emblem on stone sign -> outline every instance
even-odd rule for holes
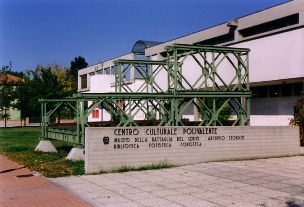
[[[103,143],[106,145],[110,144],[109,143],[109,137],[108,136],[104,136],[103,139]]]

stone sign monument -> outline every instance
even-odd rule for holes
[[[299,131],[298,127],[248,127],[250,126],[226,127],[213,126],[207,127],[125,127],[106,128],[94,127],[86,128],[85,159],[85,167],[86,173],[93,173],[102,170],[109,170],[125,166],[136,167],[153,164],[161,162],[166,162],[175,165],[179,165],[192,164],[201,162],[231,160],[249,159],[273,157],[298,155],[300,152],[299,135]]]

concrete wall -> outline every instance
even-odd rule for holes
[[[134,58],[134,53],[130,53],[120,56],[114,58],[88,67],[80,70],[78,70],[78,92],[87,92],[91,90],[91,85],[95,84],[93,83],[91,83],[91,78],[96,75],[95,72],[98,71],[103,70],[110,67],[114,66],[113,60],[114,61],[120,59],[128,59],[133,60]],[[83,76],[81,75],[86,75],[87,77],[87,88],[85,88],[81,89],[81,80],[80,76]],[[102,90],[102,87],[102,86],[98,88]],[[101,92],[98,93],[102,93],[102,91]]]
[[[249,54],[250,64],[250,68],[249,72],[250,82],[258,82],[276,80],[293,78],[304,77],[304,58],[303,60],[304,52],[304,29],[299,29],[291,31],[282,33],[262,38],[241,43],[230,46],[235,47],[243,47],[252,49]]]
[[[291,115],[251,115],[250,118],[250,125],[253,126],[288,126],[290,122],[290,120],[294,117]]]
[[[113,85],[115,80],[115,76],[114,75],[100,74],[96,74],[93,76],[89,76],[90,82],[90,90],[86,91],[86,93],[104,93],[113,92],[115,91],[115,87]],[[90,122],[105,121],[109,121],[111,120],[111,116],[105,109],[97,108],[94,110],[98,110],[98,118],[93,118],[92,113],[88,116],[88,121]],[[93,102],[89,101],[88,103],[89,105]]]
[[[249,54],[249,63],[250,67],[249,72],[249,77],[250,83],[269,81],[276,80],[304,77],[304,59],[302,58],[304,55],[304,28],[265,37],[245,42],[231,45],[231,47],[250,48],[251,50]],[[182,68],[182,73],[189,83],[193,84],[202,73],[200,68],[193,58],[189,57],[184,62]],[[231,65],[227,60],[224,60],[217,69],[219,74],[228,85],[235,75],[235,71]],[[162,84],[163,88],[167,89],[167,74],[157,76],[156,82]],[[159,55],[150,57],[154,60],[160,60],[164,59]],[[218,84],[222,85],[218,78],[216,80]],[[231,57],[235,62],[237,64],[236,58]],[[202,59],[197,56],[200,61]]]
[[[132,166],[136,167],[165,161],[177,165],[191,164],[210,161],[250,159],[272,157],[298,155],[300,151],[299,138],[299,131],[298,127],[140,127],[122,128],[86,128],[85,159],[85,167],[86,173],[90,173],[117,168],[124,166]]]

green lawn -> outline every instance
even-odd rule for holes
[[[84,161],[79,161],[73,162],[65,159],[72,146],[65,142],[59,141],[52,141],[59,153],[49,153],[35,152],[34,150],[38,143],[39,143],[40,129],[39,127],[32,128],[31,126],[27,128],[0,128],[0,153],[8,157],[8,158],[26,166],[32,170],[40,173],[45,176],[50,177],[56,177],[72,175],[79,175],[84,174]]]

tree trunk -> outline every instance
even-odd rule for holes
[[[7,128],[7,111],[5,107],[4,112],[4,120],[5,128]]]

